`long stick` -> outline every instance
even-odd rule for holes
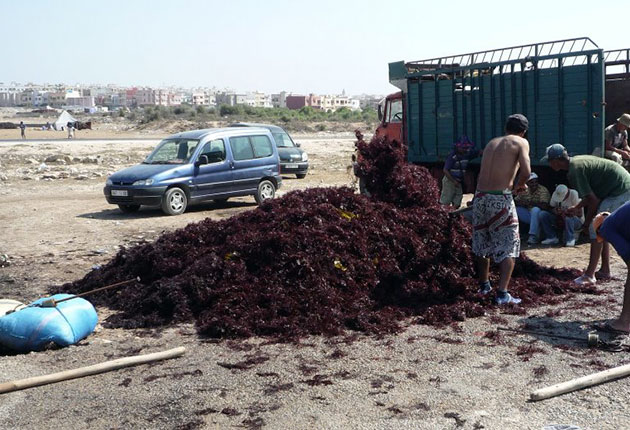
[[[97,374],[150,362],[174,358],[183,355],[185,351],[185,347],[179,347],[166,351],[117,359],[93,365],[46,375],[11,381],[0,384],[0,394],[62,381]]]
[[[630,364],[626,364],[618,367],[613,368],[575,379],[540,389],[535,391],[530,395],[530,399],[534,401],[542,400],[577,390],[624,377],[630,375]]]
[[[87,295],[97,292],[128,284],[135,281],[140,281],[140,277],[136,277],[138,278],[131,279],[106,286],[98,288],[74,295],[74,296],[55,301],[55,303],[59,303]]]

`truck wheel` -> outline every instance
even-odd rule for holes
[[[131,204],[119,204],[119,209],[124,213],[133,213],[137,212],[140,208],[141,205]]]
[[[163,212],[169,215],[177,215],[181,214],[186,210],[187,204],[187,198],[185,193],[182,189],[177,187],[172,188],[168,189],[163,197],[161,205]]]
[[[275,198],[275,189],[276,191],[274,184],[268,180],[264,180],[259,183],[257,191],[255,195],[255,199],[258,204],[262,204],[265,200]]]

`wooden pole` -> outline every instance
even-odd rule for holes
[[[563,394],[584,388],[603,383],[630,375],[630,364],[626,364],[618,367],[613,368],[575,379],[540,389],[535,391],[530,396],[530,400],[535,401],[542,400]]]
[[[0,394],[53,383],[92,375],[155,361],[163,360],[177,357],[183,355],[185,351],[185,347],[179,347],[166,351],[117,359],[93,365],[46,375],[11,381],[0,384]]]

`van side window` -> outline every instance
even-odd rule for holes
[[[250,137],[252,145],[254,150],[254,154],[256,158],[259,158],[271,156],[273,154],[273,150],[272,145],[270,140],[267,136],[261,135],[263,136],[252,136]]]
[[[248,137],[236,137],[230,138],[230,144],[234,158],[234,160],[243,160],[250,159],[254,158],[254,153]]]
[[[215,139],[205,144],[200,155],[206,155],[210,163],[226,160],[226,154],[224,141],[221,139]],[[220,160],[217,156],[217,153],[220,153]]]

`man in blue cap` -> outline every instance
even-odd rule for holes
[[[589,155],[583,155],[570,157],[563,145],[556,143],[548,147],[545,156],[541,161],[547,160],[553,171],[567,170],[567,178],[572,187],[577,189],[581,202],[566,211],[568,215],[578,215],[581,208],[586,210],[584,226],[589,225],[589,235],[591,246],[588,266],[583,275],[574,281],[579,284],[596,284],[596,277],[605,278],[610,276],[610,248],[608,242],[598,242],[592,222],[596,214],[600,212],[612,212],[630,200],[630,174],[619,164],[611,160]],[[600,270],[596,273],[596,269],[601,256],[602,261]]]

